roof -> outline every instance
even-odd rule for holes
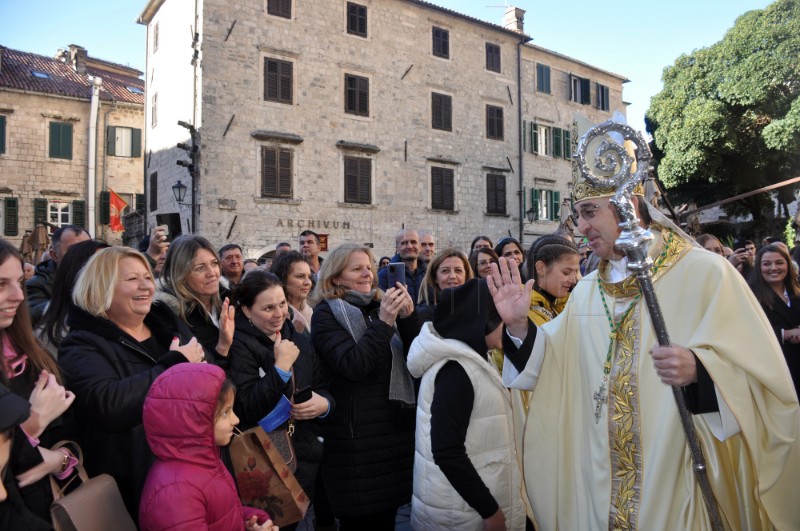
[[[144,96],[145,82],[140,78],[141,72],[123,65],[88,57],[86,61],[86,71],[82,73],[77,72],[70,63],[41,55],[0,47],[0,89],[4,88],[90,100],[91,94],[90,76],[101,78],[103,82],[100,96],[102,100],[144,105]],[[47,74],[41,77],[32,73]],[[128,87],[132,88],[137,92],[132,92]]]

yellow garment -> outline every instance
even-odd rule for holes
[[[691,465],[691,458],[670,387],[660,381],[648,352],[657,342],[644,301],[639,300],[621,326],[613,352],[614,359],[599,422],[595,422],[596,396],[601,383],[608,349],[610,329],[595,271],[580,281],[559,317],[539,329],[531,357],[524,371],[509,383],[514,387],[533,390],[524,436],[524,472],[526,489],[540,530],[598,530],[602,529],[709,530],[707,513]],[[654,275],[656,292],[672,343],[692,349],[715,382],[718,398],[728,406],[740,430],[721,442],[711,431],[721,414],[696,415],[692,417],[706,457],[709,477],[727,529],[800,529],[800,504],[795,500],[800,470],[800,449],[797,438],[800,425],[800,407],[783,356],[766,318],[741,276],[722,258],[692,246],[675,233],[654,231],[658,244],[651,247],[651,257],[665,253],[663,265]],[[619,320],[637,293],[633,277],[617,284],[603,284],[607,307]],[[664,235],[671,233],[670,245],[666,247]]]

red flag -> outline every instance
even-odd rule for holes
[[[121,221],[121,213],[128,204],[118,195],[114,191],[109,189],[110,191],[110,220],[109,225],[113,233],[114,232],[120,232],[126,230]]]

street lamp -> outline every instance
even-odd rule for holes
[[[529,223],[531,223],[538,220],[538,211],[536,208],[535,210],[533,206],[525,212],[526,217]]]
[[[173,195],[175,199],[178,204],[184,204],[183,202],[185,198],[187,187],[179,179],[176,184],[172,186]]]

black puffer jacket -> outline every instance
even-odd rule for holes
[[[282,395],[292,398],[291,380],[285,383],[274,368],[274,343],[264,334],[253,326],[243,314],[236,315],[236,326],[233,343],[230,350],[230,376],[237,388],[234,410],[241,422],[239,428],[243,431],[252,427],[276,406]],[[296,390],[300,390],[310,386],[313,391],[329,400],[330,410],[328,417],[333,414],[335,404],[328,388],[323,368],[309,339],[295,331],[290,321],[286,319],[281,331],[281,338],[294,342],[301,352],[293,366]],[[306,493],[313,499],[314,486],[322,454],[322,444],[318,439],[318,421],[296,421],[293,442],[298,461],[295,475]],[[264,371],[264,377],[260,376],[259,369]]]
[[[362,517],[394,509],[408,502],[411,496],[414,449],[415,407],[404,407],[388,399],[392,358],[390,342],[395,329],[378,319],[379,301],[374,301],[361,309],[368,328],[358,343],[337,321],[327,301],[321,301],[315,309],[312,318],[312,338],[315,349],[332,374],[331,390],[337,403],[337,409],[324,429],[325,437],[322,472],[326,490],[335,514],[340,517]],[[420,323],[415,312],[408,319],[398,319],[397,324],[406,351],[420,330]]]
[[[154,457],[148,446],[142,424],[143,404],[152,382],[167,368],[187,360],[181,353],[167,350],[174,336],[178,336],[182,345],[192,337],[187,328],[166,305],[154,304],[145,319],[158,347],[156,352],[146,350],[141,344],[110,321],[90,314],[76,307],[71,308],[68,320],[70,331],[60,345],[59,360],[67,386],[77,396],[73,405],[81,434],[81,446],[84,452],[87,471],[91,477],[105,472],[115,478],[131,516],[137,520],[139,499],[149,469]]]
[[[57,268],[57,263],[51,259],[39,264],[35,268],[35,272],[33,277],[26,281],[26,288],[32,323],[35,326],[42,317],[52,297],[53,284]]]

